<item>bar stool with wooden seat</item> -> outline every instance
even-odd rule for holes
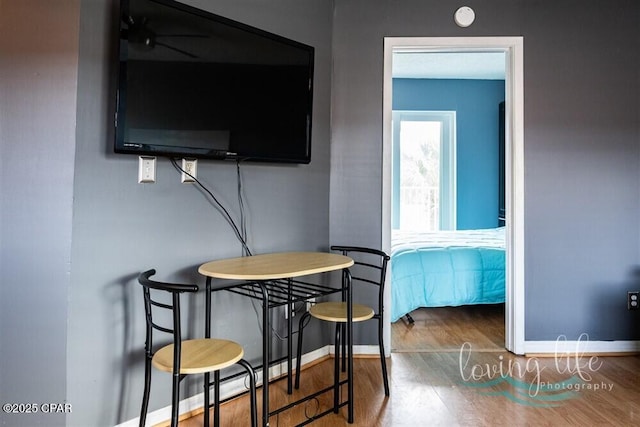
[[[139,274],[138,282],[143,286],[146,321],[145,360],[145,384],[139,425],[144,426],[148,407],[151,378],[151,365],[162,371],[169,372],[173,374],[172,396],[171,426],[175,427],[178,423],[179,395],[179,385],[186,375],[214,372],[214,425],[219,426],[219,371],[235,364],[243,366],[248,373],[250,388],[251,422],[253,427],[257,424],[256,388],[254,371],[250,364],[243,359],[244,353],[243,348],[233,341],[209,338],[181,340],[180,293],[195,293],[199,288],[195,285],[158,282],[149,278],[156,273],[153,269]],[[174,342],[153,352],[153,329],[171,334]],[[155,323],[152,313],[156,311],[154,307],[172,311],[172,325],[163,326]],[[210,392],[210,384],[204,384],[205,409],[204,414],[204,425],[209,426]],[[164,292],[171,294],[171,302],[163,302],[158,295]],[[152,289],[155,295],[152,299]]]
[[[331,246],[332,250],[341,251],[343,255],[348,256],[354,259],[354,265],[350,268],[352,284],[359,282],[377,287],[377,311],[370,307],[362,304],[352,303],[352,322],[360,322],[375,318],[378,322],[378,341],[385,395],[389,397],[389,388],[383,337],[383,302],[384,288],[387,265],[390,258],[385,252],[375,249],[350,246]],[[345,335],[345,327],[347,320],[347,308],[345,302],[321,302],[311,306],[310,310],[302,315],[299,322],[296,368],[295,388],[298,389],[301,375],[301,363],[303,336],[303,330],[310,316],[325,321],[336,323],[335,340],[335,376],[338,376],[340,354],[342,354],[343,372],[345,363],[346,343],[341,337]]]

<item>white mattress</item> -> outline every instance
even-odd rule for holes
[[[412,249],[430,247],[464,247],[505,248],[505,227],[501,227],[490,229],[460,230],[424,232],[410,231],[404,231],[392,230],[392,246],[391,250],[392,254],[396,251],[404,249]]]

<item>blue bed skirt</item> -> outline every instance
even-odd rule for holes
[[[393,323],[403,316],[420,307],[434,307],[501,303],[505,301],[505,248],[461,247],[424,247],[399,249],[392,254],[391,265],[391,292],[392,298],[391,319]]]

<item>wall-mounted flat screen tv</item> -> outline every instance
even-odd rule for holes
[[[121,9],[118,80],[115,125],[115,152],[157,156],[247,160],[273,162],[309,163],[311,155],[311,130],[314,54],[314,47],[171,0],[121,0]]]

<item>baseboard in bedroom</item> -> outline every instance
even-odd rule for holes
[[[581,339],[573,341],[562,340],[550,341],[525,341],[525,355],[529,357],[553,357],[556,355],[564,355],[568,354],[577,355],[599,355],[603,356],[624,355],[632,355],[640,352],[640,341],[590,341]]]

